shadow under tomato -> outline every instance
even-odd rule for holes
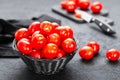
[[[87,64],[87,65],[91,65],[95,63],[96,62],[96,58],[97,60],[100,55],[98,52],[96,55],[95,54],[93,58],[89,60],[79,59],[80,63]]]
[[[119,65],[120,61],[119,60],[115,61],[111,61],[107,60],[107,64],[110,65]]]

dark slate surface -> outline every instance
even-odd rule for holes
[[[100,55],[95,56],[93,60],[89,61],[82,61],[77,52],[73,59],[69,62],[64,70],[57,74],[56,75],[48,76],[37,75],[29,71],[28,70],[26,66],[20,58],[12,58],[14,59],[8,58],[0,58],[0,80],[120,80],[120,60],[117,60],[119,61],[113,63],[108,61],[105,56],[106,49],[107,50],[111,48],[116,48],[120,50],[120,35],[120,26],[119,28],[120,22],[120,14],[119,10],[120,4],[119,6],[120,1],[118,0],[100,0],[103,4],[105,8],[109,10],[109,12],[110,12],[108,17],[114,20],[115,22],[114,26],[113,27],[116,31],[118,33],[113,36],[109,36],[105,34],[103,34],[97,26],[93,24],[82,24],[76,23],[55,13],[51,11],[51,9],[54,5],[58,4],[61,0],[33,0],[10,0],[12,1],[6,0],[0,0],[0,18],[7,19],[30,19],[35,16],[35,17],[40,15],[43,14],[47,14],[61,20],[62,21],[62,25],[69,25],[73,28],[77,42],[79,48],[85,45],[88,41],[93,40],[100,42],[101,46],[101,48],[99,54]],[[91,0],[93,1],[95,0]]]

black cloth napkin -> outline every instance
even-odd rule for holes
[[[28,28],[28,27],[32,22],[36,21],[40,21],[41,22],[46,20],[51,22],[55,22],[61,25],[61,21],[48,15],[44,14],[38,17],[34,17],[30,19],[19,20],[13,19],[8,20],[0,19],[0,58],[16,58],[20,56],[17,54],[16,53],[12,48],[12,43],[14,38],[14,34],[16,30],[23,27]]]

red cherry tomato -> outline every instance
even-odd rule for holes
[[[40,29],[40,22],[36,21],[30,24],[28,29],[30,33],[31,34],[32,34],[36,31],[39,31]]]
[[[76,3],[78,7],[78,4],[79,0],[73,0],[76,2]]]
[[[84,10],[88,9],[89,5],[90,5],[90,1],[88,0],[79,0],[78,2],[78,6],[81,7],[79,8]]]
[[[67,1],[61,1],[60,4],[63,9],[67,8],[66,7],[66,5]]]
[[[99,13],[102,9],[102,3],[98,2],[93,2],[91,5],[91,9],[93,13]]]
[[[80,13],[76,13],[73,15],[77,18],[81,18],[81,14]]]
[[[26,55],[31,53],[32,51],[32,46],[29,40],[30,39],[24,38],[20,39],[17,43],[17,47],[19,51],[23,54],[27,54]]]
[[[43,58],[52,59],[57,57],[58,49],[59,49],[57,45],[53,43],[48,43],[47,45],[46,43],[46,47],[45,45],[42,50],[42,54]]]
[[[60,26],[58,23],[54,22],[52,24],[54,30],[55,28]]]
[[[35,32],[27,38],[31,41],[32,37],[37,34],[40,34],[40,31],[35,31]]]
[[[51,22],[47,21],[43,21],[41,24],[40,29],[40,33],[41,33],[45,36],[46,36],[52,33],[53,31],[53,27]]]
[[[72,13],[74,12],[77,7],[77,4],[73,1],[67,1],[66,6],[66,8],[67,12]]]
[[[37,34],[40,34],[40,31],[36,31],[32,34],[31,38],[32,37]]]
[[[78,3],[78,1],[80,0],[66,0],[69,1],[74,1],[77,5]]]
[[[53,33],[49,35],[48,34],[47,39],[48,43],[53,43],[59,46],[60,44],[60,38],[59,34],[55,33]]]
[[[62,27],[64,26],[59,26],[61,27],[57,27],[55,30],[55,33],[58,33],[63,41],[64,39],[68,38],[73,38],[73,32],[72,28],[71,28],[67,26]]]
[[[27,28],[22,28],[18,29],[15,33],[15,35],[14,35],[16,40],[19,40],[23,38],[28,38],[29,34],[29,32]]]
[[[88,46],[86,46],[82,47],[79,51],[79,55],[80,55],[82,59],[87,60],[89,60],[93,58],[94,56],[94,52],[93,48],[92,48]]]
[[[41,59],[41,55],[40,51],[38,51],[34,49],[29,55],[29,56],[34,58]]]
[[[117,61],[119,59],[120,55],[120,54],[119,50],[115,49],[109,49],[108,51],[107,49],[106,56],[110,61]]]
[[[33,48],[37,49],[35,50],[39,50],[44,46],[45,46],[47,41],[45,37],[41,34],[34,34],[36,35],[32,36],[31,41]]]
[[[100,44],[96,41],[91,41],[87,43],[87,46],[89,46],[93,48],[95,54],[97,54],[98,53],[100,48]]]
[[[63,40],[62,44],[62,48],[65,52],[70,53],[74,52],[76,49],[76,43],[72,38],[68,38],[64,40]]]
[[[61,49],[59,49],[57,54],[57,58],[60,58],[66,56],[66,53]]]

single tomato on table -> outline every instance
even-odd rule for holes
[[[93,2],[91,5],[91,9],[93,13],[100,13],[100,11],[101,11],[103,6],[101,2]]]
[[[70,1],[72,0],[68,1],[67,0],[66,7],[66,11],[69,13],[73,13],[77,7],[77,3],[76,5],[75,1]]]
[[[100,48],[100,43],[99,43],[96,41],[89,41],[87,44],[87,46],[91,46],[89,47],[93,48],[95,54],[97,54],[99,52]]]
[[[117,61],[119,59],[120,55],[120,54],[119,50],[113,48],[108,50],[107,49],[106,56],[110,61]]]
[[[66,5],[67,1],[65,0],[66,1],[61,1],[60,4],[63,9],[66,9]]]
[[[90,4],[90,0],[79,0],[78,3],[78,7],[80,7],[80,9],[87,10]]]
[[[79,1],[80,0],[67,0],[70,1],[74,1],[77,5]]]
[[[92,48],[89,46],[83,46],[83,47],[79,49],[79,55],[80,55],[82,59],[87,60],[89,60],[93,58],[94,56],[94,52],[93,48]]]

